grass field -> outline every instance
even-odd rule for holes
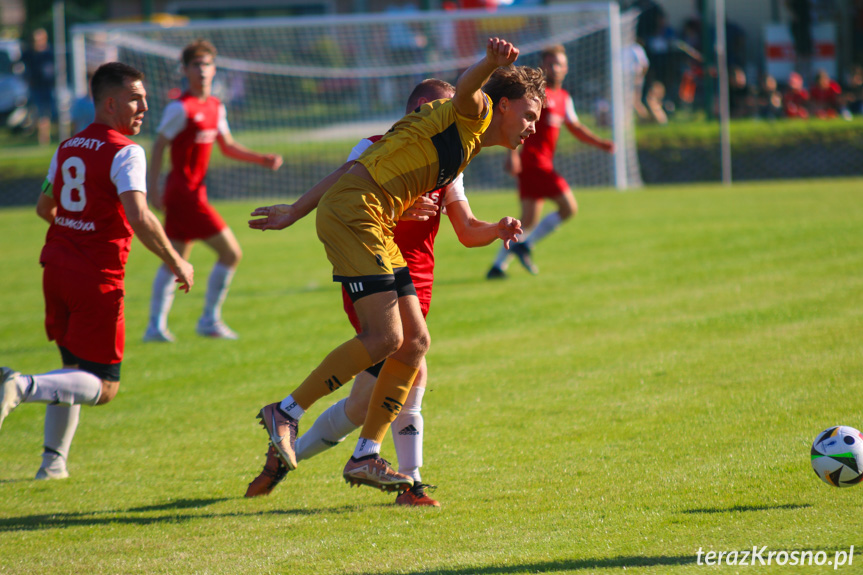
[[[771,551],[823,551],[828,561],[855,544],[858,556],[837,571],[863,573],[863,488],[833,489],[812,473],[808,452],[815,434],[834,424],[863,427],[863,180],[831,180],[750,185],[659,188],[629,193],[580,193],[580,215],[535,250],[542,274],[530,277],[514,263],[509,280],[490,284],[483,277],[496,248],[463,249],[444,223],[438,242],[438,280],[429,323],[432,336],[429,390],[425,395],[426,481],[437,485],[442,510],[396,508],[390,495],[345,486],[340,473],[355,439],[299,466],[268,499],[245,500],[242,493],[262,465],[267,439],[253,416],[262,405],[283,398],[328,351],[351,334],[311,218],[284,232],[253,233],[243,225],[255,202],[220,204],[246,254],[225,308],[225,318],[241,335],[239,342],[205,341],[193,335],[212,258],[201,246],[193,254],[199,281],[193,293],[177,297],[171,319],[176,345],[141,344],[155,259],[136,241],[127,275],[127,346],[120,395],[107,407],[85,408],[69,462],[70,480],[36,483],[44,408],[30,403],[17,408],[0,430],[0,573],[441,574],[777,572],[825,572],[833,567],[707,567],[699,551]],[[59,355],[44,338],[38,257],[45,227],[30,210],[0,210],[3,262],[0,362],[30,374],[59,367]],[[474,213],[489,220],[513,213],[516,203],[513,192],[473,196]],[[301,423],[301,432],[330,402],[324,400]],[[394,456],[388,439],[383,455]]]

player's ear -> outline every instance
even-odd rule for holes
[[[507,97],[503,96],[499,101],[497,106],[498,110],[502,112],[506,112],[508,109],[510,105],[510,101]]]

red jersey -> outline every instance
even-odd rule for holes
[[[172,168],[166,182],[165,191],[165,203],[169,204],[175,195],[190,196],[184,199],[196,199],[202,203],[206,198],[206,189],[203,184],[209,164],[212,148],[219,134],[229,133],[225,109],[221,101],[211,95],[203,101],[187,92],[167,105],[157,132],[171,141],[171,156]]]
[[[553,170],[553,158],[561,127],[568,119],[574,123],[577,119],[571,97],[565,89],[555,89],[546,87],[546,102],[539,119],[535,124],[536,132],[529,137],[522,146],[521,155],[523,163],[549,170]]]
[[[829,107],[835,108],[839,108],[839,96],[841,93],[841,88],[835,81],[831,80],[827,86],[823,87],[816,83],[815,85],[810,88],[810,97],[812,102],[818,104]]]
[[[93,123],[73,137],[61,143],[52,160],[47,179],[58,211],[47,233],[46,241],[39,262],[82,272],[91,272],[109,280],[122,281],[133,234],[119,197],[121,193],[132,190],[146,192],[146,161],[143,149],[118,132],[103,124]]]

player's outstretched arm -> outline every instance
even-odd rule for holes
[[[259,219],[249,220],[248,224],[251,229],[266,230],[279,230],[287,228],[307,215],[316,208],[321,198],[331,186],[335,184],[342,175],[349,170],[353,162],[347,162],[324,178],[300,197],[294,204],[280,204],[256,208],[250,215]]]
[[[480,88],[487,82],[494,71],[499,67],[510,65],[516,61],[520,50],[508,41],[498,38],[489,38],[487,45],[485,57],[463,72],[457,82],[453,102],[455,108],[461,115],[475,118],[484,114],[486,102]]]
[[[277,154],[263,154],[255,152],[249,149],[235,141],[230,133],[220,133],[217,139],[220,149],[225,156],[240,161],[257,164],[274,171],[278,170],[283,162],[282,156]]]
[[[615,146],[613,141],[601,138],[594,134],[585,126],[579,122],[574,123],[576,124],[567,124],[568,129],[576,138],[585,143],[609,153],[614,152]]]
[[[147,248],[161,259],[177,277],[177,281],[180,285],[180,289],[187,293],[194,283],[194,273],[193,266],[182,258],[173,247],[165,234],[160,222],[147,205],[146,196],[142,191],[125,191],[119,196],[130,225],[139,239]]]
[[[478,220],[473,214],[467,201],[455,201],[446,206],[446,212],[460,242],[467,247],[478,247],[487,245],[498,239],[502,239],[507,249],[512,241],[517,241],[517,236],[523,232],[520,221],[514,218],[506,217],[495,223]]]
[[[566,111],[564,123],[569,131],[579,140],[589,145],[610,153],[614,152],[615,147],[613,141],[604,139],[597,136],[578,120],[571,97],[566,102]]]

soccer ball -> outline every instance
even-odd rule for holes
[[[826,429],[816,437],[811,450],[811,462],[815,472],[821,480],[834,487],[849,487],[860,483],[863,478],[863,434],[855,428],[844,426],[837,426]]]

